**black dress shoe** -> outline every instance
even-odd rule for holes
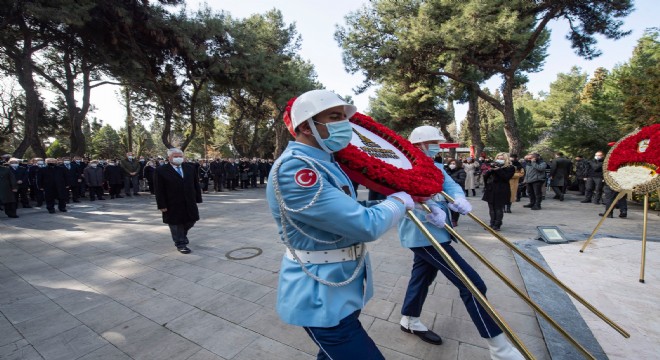
[[[610,212],[607,217],[609,218],[613,218],[613,214],[614,213]],[[598,215],[599,217],[603,217],[604,215],[604,213],[599,213]]]
[[[580,203],[589,203],[592,201],[590,200],[585,200],[587,199],[580,201]]]
[[[530,209],[532,210],[541,210],[541,207],[539,206],[535,206]]]
[[[535,205],[531,204],[527,204],[522,206],[525,208],[531,208]]]
[[[619,214],[619,218],[627,218],[627,214],[626,212],[622,212]]]
[[[48,211],[50,214],[54,214],[56,211],[53,209],[48,209]]]
[[[180,253],[184,254],[188,254],[192,252],[191,251],[188,247],[184,246],[182,247],[178,247],[177,249]]]
[[[59,209],[60,212],[65,212],[69,211],[65,208],[63,209]]]
[[[422,340],[428,343],[435,344],[433,345],[438,345],[442,344],[442,340],[440,336],[430,330],[424,331],[416,331],[408,329],[401,325],[400,328],[404,332],[413,334],[417,336]]]

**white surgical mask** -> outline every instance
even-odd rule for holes
[[[348,119],[329,123],[318,123],[310,119],[310,126],[313,132],[315,138],[323,150],[329,153],[337,152],[348,146],[352,138],[352,127]],[[314,124],[315,123],[326,126],[329,134],[328,138],[324,139],[321,138]]]
[[[182,158],[184,157],[175,157],[172,159],[172,163],[176,165],[180,165],[182,164],[184,159]]]
[[[110,162],[109,164],[108,162],[108,165],[113,166],[116,164],[114,162]]]
[[[17,164],[10,164],[11,167],[15,169],[18,168],[19,165]]]
[[[44,161],[38,161],[37,164],[40,165],[44,165]]]
[[[127,156],[128,160],[132,160],[133,158],[133,156],[128,156],[128,158]]]
[[[96,168],[97,166],[97,164],[91,164],[89,165],[93,168]]]
[[[69,165],[70,163],[70,161],[65,161],[63,162],[65,165]]]
[[[505,160],[498,159],[494,161],[496,162],[496,163],[501,165],[505,163]]]
[[[451,164],[450,166],[449,164],[449,168],[453,170],[454,169],[456,169],[456,165],[455,164]]]
[[[602,156],[595,156],[595,160],[601,160],[602,158]]]

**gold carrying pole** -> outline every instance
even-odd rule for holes
[[[537,304],[522,291],[505,275],[494,265],[480,253],[449,225],[445,223],[445,229],[492,271],[512,290],[538,313],[574,346],[588,359],[596,359],[593,355],[572,337]],[[431,212],[431,209],[425,204],[421,204],[425,211]]]
[[[621,198],[627,194],[627,193],[622,191],[618,193],[614,200],[610,205],[593,231],[590,236],[584,244],[580,250],[582,254],[586,248],[592,240],[600,227],[603,223],[604,221],[609,215],[613,210],[615,206]]]
[[[640,278],[638,282],[645,283],[644,277],[645,267],[647,233],[648,217],[649,199],[649,195],[648,193],[644,195],[643,223],[642,236],[642,248],[641,261]]]
[[[411,210],[407,210],[407,215],[436,249],[455,274],[474,296],[498,325],[507,335],[527,360],[535,360],[533,356],[518,337],[504,320],[497,312],[462,270],[433,236],[419,219],[415,215]]]
[[[518,255],[562,289],[568,294],[570,295],[584,306],[618,332],[625,338],[629,338],[630,334],[602,313],[553,275],[546,270],[508,240],[498,233],[472,213],[468,213],[467,215],[479,224]],[[454,202],[454,199],[443,191],[441,194],[450,202]]]

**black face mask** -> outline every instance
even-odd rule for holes
[[[57,164],[52,163],[48,163],[47,165],[51,167],[53,167]]]

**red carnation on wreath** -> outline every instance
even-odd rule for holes
[[[293,137],[296,137],[295,130],[293,127],[291,116],[290,114],[292,106],[297,97],[292,97],[287,103],[283,116],[283,120],[287,128]]]
[[[444,180],[441,170],[436,167],[433,160],[407,140],[385,126],[378,123],[370,117],[357,112],[349,121],[372,132],[397,148],[411,163],[412,169],[403,169],[371,156],[351,143],[345,148],[335,154],[336,159],[342,168],[352,180],[357,182],[372,190],[387,195],[403,190],[413,196],[427,198],[441,192]]]

